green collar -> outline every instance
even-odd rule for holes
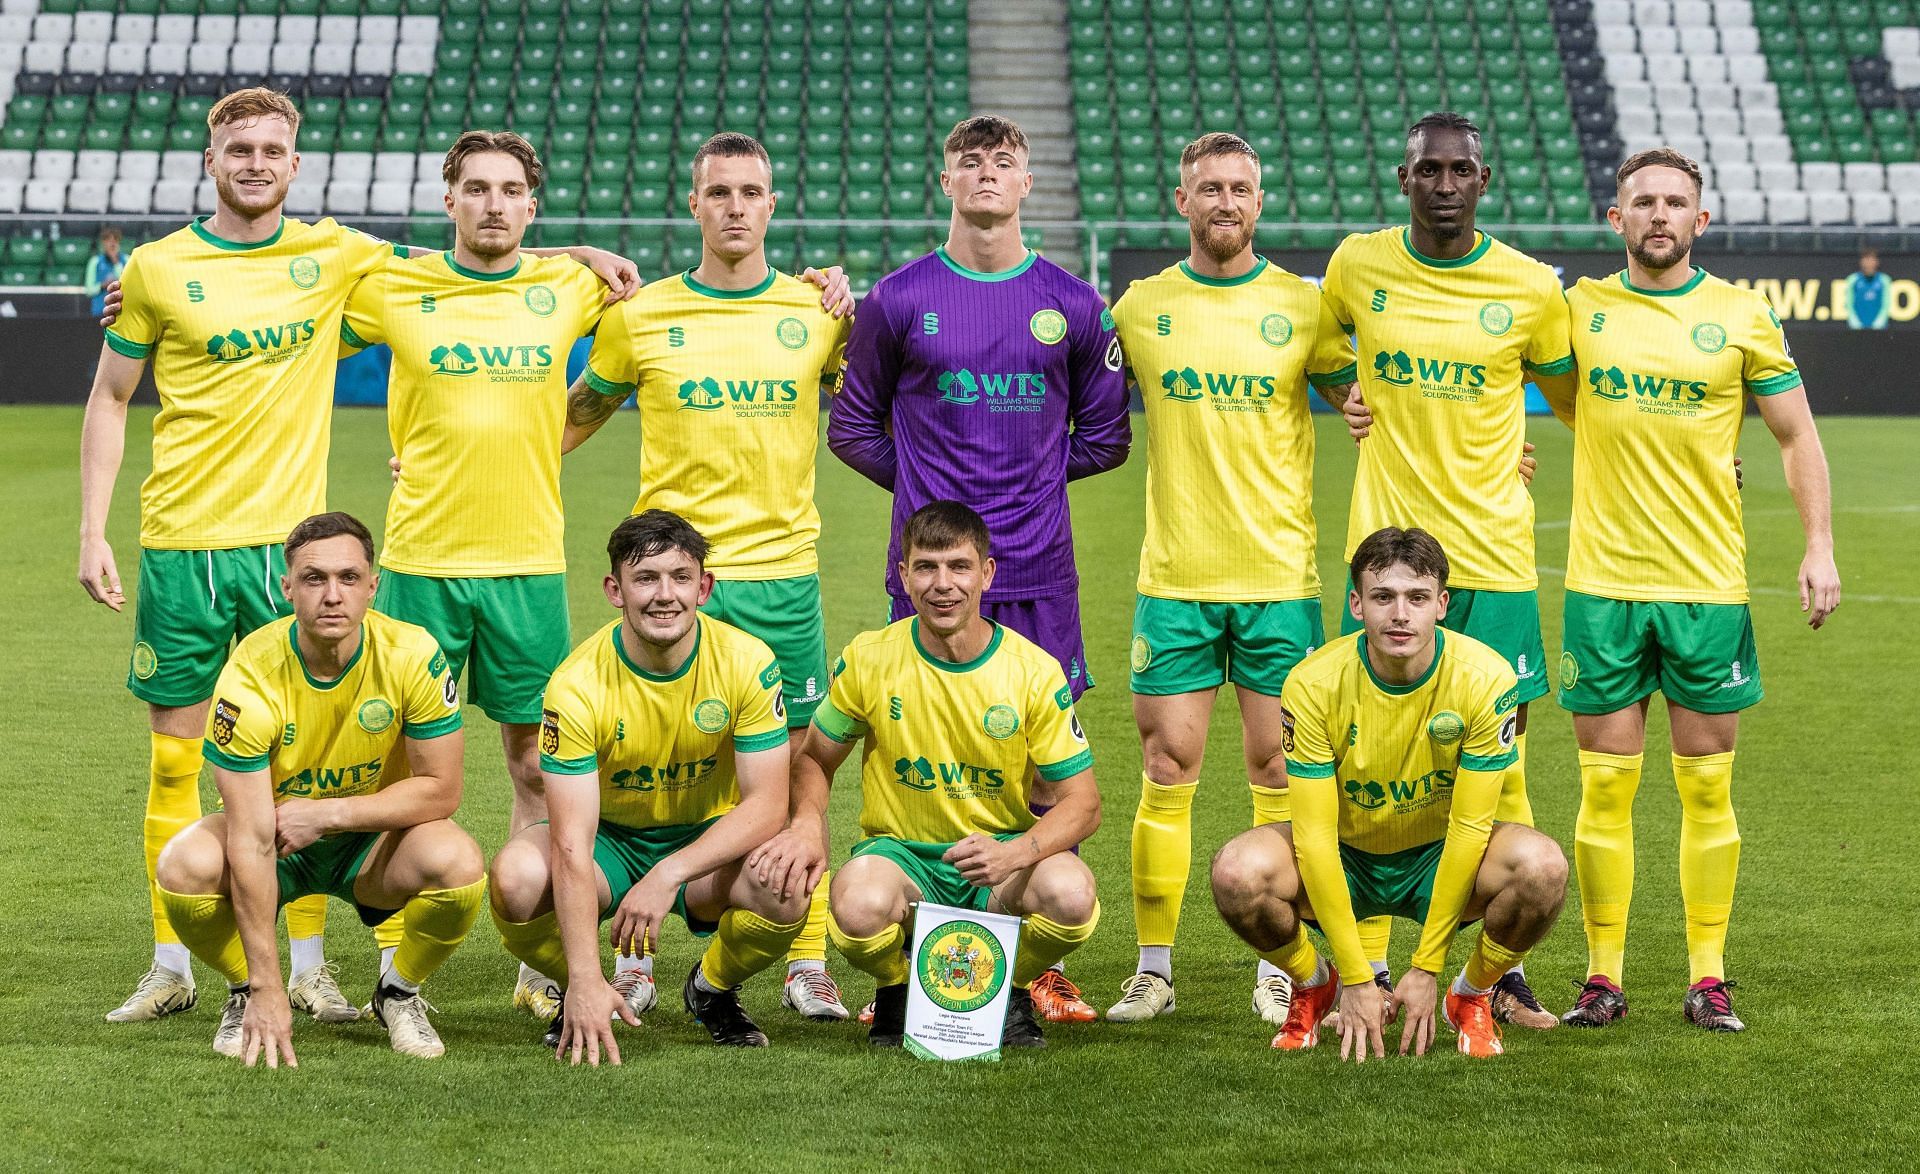
[[[519,272],[524,262],[524,256],[517,256],[513,268],[504,272],[490,273],[474,270],[464,266],[456,261],[453,250],[445,250],[442,255],[445,262],[453,272],[465,278],[486,282],[504,281],[513,277]]]
[[[217,236],[204,225],[210,219],[210,215],[196,218],[191,222],[189,228],[204,242],[222,250],[240,252],[257,250],[271,246],[278,242],[285,230],[286,220],[282,217],[273,233],[266,239],[256,242],[236,242]]]
[[[1433,659],[1427,669],[1413,682],[1403,685],[1396,685],[1384,681],[1375,673],[1368,654],[1366,637],[1363,631],[1356,642],[1360,660],[1369,678],[1376,687],[1391,695],[1403,695],[1416,691],[1429,681],[1438,667],[1444,652],[1445,630],[1436,627]]]
[[[364,620],[359,630],[360,639],[355,651],[343,668],[339,676],[329,681],[324,681],[315,677],[309,670],[297,640],[297,622],[289,625],[289,643],[307,683],[315,689],[326,691],[333,689],[350,674],[365,652],[367,641]]]
[[[929,654],[919,640],[919,620],[917,616],[910,623],[910,635],[914,648],[927,663],[943,671],[953,673],[966,673],[981,666],[995,653],[1002,643],[1004,629],[998,624],[988,620],[994,630],[986,648],[976,657],[964,663],[944,661]]]
[[[694,270],[690,268],[683,276],[683,280],[689,289],[701,295],[718,299],[745,299],[752,298],[764,293],[772,287],[778,275],[777,271],[769,265],[765,279],[751,288],[738,290],[725,290],[707,285],[699,281],[693,276]]]
[[[1210,287],[1224,288],[1237,286],[1251,282],[1261,275],[1269,264],[1265,258],[1256,255],[1254,266],[1246,273],[1237,277],[1223,278],[1208,277],[1195,272],[1186,260],[1179,261],[1179,268],[1185,276],[1199,284]]]
[[[955,273],[971,280],[986,282],[998,282],[1012,279],[1026,272],[1038,258],[1038,253],[1030,249],[1020,263],[1009,269],[991,273],[974,270],[964,266],[954,260],[943,246],[936,246],[935,253],[944,264]]]
[[[1403,244],[1408,254],[1419,263],[1429,267],[1443,269],[1459,268],[1472,264],[1487,252],[1493,242],[1493,237],[1483,232],[1476,232],[1477,242],[1468,253],[1457,259],[1440,259],[1429,257],[1421,253],[1412,245],[1410,227],[1402,229]]]
[[[1635,285],[1628,279],[1627,270],[1621,270],[1618,275],[1621,285],[1630,292],[1651,297],[1678,297],[1689,293],[1699,285],[1709,274],[1702,268],[1694,267],[1690,278],[1680,286],[1670,289],[1660,290],[1643,288]]]
[[[687,673],[697,657],[704,628],[696,615],[695,641],[684,662],[676,669],[665,675],[653,673],[636,664],[627,654],[620,634],[624,619],[611,628],[611,637],[613,646],[620,660],[628,669],[641,678],[650,682],[665,683],[677,680]]]

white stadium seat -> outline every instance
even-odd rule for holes
[[[151,203],[155,185],[151,180],[117,180],[112,186],[109,196],[108,211],[114,213],[147,214],[152,210]]]
[[[1853,223],[1869,226],[1878,226],[1894,224],[1894,214],[1893,197],[1885,191],[1865,191],[1853,193],[1851,198],[1852,204]]]
[[[33,20],[29,16],[14,14],[0,15],[0,43],[18,44],[23,45],[32,39]]]
[[[1615,89],[1614,100],[1616,111],[1643,111],[1648,112],[1641,117],[1652,116],[1657,106],[1654,94],[1648,87],[1642,85]]]
[[[1673,23],[1671,0],[1636,0],[1633,7],[1635,23],[1643,27],[1651,25],[1669,25]]]
[[[410,182],[377,182],[372,185],[368,205],[370,212],[381,215],[403,216],[409,212],[411,204],[412,186]]]
[[[373,156],[365,152],[337,152],[332,157],[332,179],[349,181],[363,186],[371,181]]]
[[[1765,222],[1766,200],[1759,192],[1742,192],[1728,191],[1723,193],[1723,207],[1720,218],[1730,223],[1741,224]]]
[[[1740,137],[1744,136],[1742,117],[1738,110],[1727,107],[1703,108],[1699,114],[1699,124],[1701,132],[1711,140],[1723,137]]]
[[[416,181],[429,181],[444,187],[442,176],[445,157],[443,153],[421,152],[416,154],[414,177]]]
[[[432,16],[408,15],[400,18],[398,41],[402,44],[426,42],[429,46],[437,43],[439,34],[438,25],[438,18]]]
[[[189,46],[184,43],[165,43],[157,42],[148,49],[148,72],[163,74],[181,74],[186,72]]]
[[[22,209],[24,193],[25,181],[20,179],[7,176],[0,176],[0,213],[17,213]]]
[[[372,175],[375,182],[411,182],[414,177],[415,165],[415,155],[410,152],[380,152],[375,155]]]
[[[1697,84],[1704,82],[1725,82],[1732,80],[1730,76],[1728,60],[1714,51],[1688,53],[1686,60],[1687,79]]]
[[[1742,106],[1742,121],[1746,134],[1751,137],[1784,135],[1784,117],[1776,104],[1772,106]]]
[[[113,13],[102,11],[86,11],[75,14],[72,35],[73,41],[89,41],[106,42],[113,39],[115,23]]]
[[[24,59],[24,67],[28,72],[45,73],[59,73],[63,70],[66,47],[65,43],[58,43],[36,40],[27,44]]]
[[[118,41],[143,44],[152,42],[155,38],[155,14],[122,14],[116,18],[114,29],[114,39]]]
[[[270,71],[271,46],[263,43],[236,43],[231,49],[229,60],[229,71],[236,74],[261,74]]]
[[[25,42],[11,42],[0,39],[0,76],[17,74],[24,60],[26,47]]]
[[[239,16],[234,37],[237,43],[257,43],[270,44],[276,40],[277,17],[268,15],[251,14]]]
[[[358,40],[361,44],[376,43],[394,44],[400,41],[400,17],[391,15],[369,15],[360,18],[358,29]]]
[[[1637,30],[1631,25],[1602,25],[1597,28],[1597,46],[1601,52],[1609,54],[1637,52],[1639,43]]]
[[[299,44],[312,45],[318,41],[318,16],[282,16],[279,21],[275,38],[276,44]]]
[[[21,149],[0,149],[0,177],[23,179],[29,175],[33,161],[33,151]]]
[[[431,40],[400,43],[396,48],[393,72],[397,74],[433,74],[436,63],[436,42]]]
[[[1912,190],[1904,190],[1894,197],[1894,214],[1895,222],[1904,227],[1920,226],[1920,191]]]
[[[92,74],[102,73],[106,70],[108,44],[104,42],[76,42],[68,45],[65,63],[66,70],[71,73]]]
[[[1695,159],[1708,157],[1708,145],[1705,139],[1697,135],[1666,135],[1664,144],[1681,153]]]
[[[75,179],[111,181],[116,175],[118,159],[118,151],[90,149],[77,152],[73,175]]]
[[[68,186],[66,210],[76,212],[97,214],[106,212],[110,183],[105,181],[76,179]]]
[[[1758,52],[1726,56],[1720,60],[1724,68],[1722,80],[1727,80],[1736,84],[1763,83],[1769,80],[1766,57]]]
[[[43,149],[33,152],[32,179],[56,181],[63,184],[72,178],[77,160],[74,151]]]
[[[332,161],[333,155],[329,152],[302,153],[299,174],[294,187],[303,187],[308,186],[323,187],[331,177]]]
[[[217,191],[214,181],[210,178],[204,178],[195,185],[194,194],[194,209],[197,213],[210,214],[218,210],[218,200]]]
[[[106,72],[120,74],[141,74],[146,72],[149,47],[146,43],[115,41],[107,46]]]
[[[1809,218],[1811,223],[1817,226],[1827,226],[1851,223],[1853,218],[1851,203],[1846,193],[1835,191],[1824,191],[1811,194],[1809,198]]]
[[[1730,27],[1753,27],[1753,12],[1750,0],[1712,0],[1714,23],[1724,29]]]
[[[1920,192],[1920,162],[1901,162],[1886,165],[1887,190],[1896,193]]]
[[[358,18],[352,16],[334,15],[319,17],[316,43],[339,43],[351,45],[358,40]]]
[[[1678,27],[1676,43],[1683,51],[1689,54],[1719,53],[1723,51],[1718,30],[1710,26]]]
[[[1762,109],[1778,109],[1778,91],[1774,83],[1762,81],[1734,83],[1736,96],[1744,112]]]
[[[1665,104],[1658,109],[1659,133],[1670,138],[1681,136],[1698,136],[1702,134],[1701,118],[1698,110],[1689,105]]]
[[[279,42],[272,45],[270,57],[271,72],[278,73],[303,74],[308,72],[312,63],[312,45],[308,43],[295,43]]]
[[[1762,135],[1749,131],[1747,138],[1751,146],[1751,158],[1756,162],[1792,158],[1792,148],[1790,140],[1784,135]]]
[[[31,213],[56,213],[64,211],[66,183],[58,181],[34,179],[26,184],[22,210]]]
[[[1766,192],[1800,189],[1801,185],[1800,167],[1788,158],[1761,159],[1756,163],[1757,187]]]
[[[162,180],[182,180],[196,183],[204,171],[204,156],[202,152],[189,150],[169,150],[161,153],[159,175]]]
[[[1885,191],[1887,187],[1887,174],[1884,165],[1874,162],[1851,162],[1842,164],[1842,189],[1852,194]]]
[[[444,211],[445,184],[437,179],[430,180],[417,180],[412,186],[412,210],[417,213],[435,213]]]
[[[1640,109],[1629,108],[1617,111],[1616,130],[1623,142],[1633,142],[1658,137],[1657,114],[1652,108]]]
[[[1664,48],[1658,52],[1642,50],[1646,61],[1646,78],[1656,84],[1663,82],[1675,82],[1687,80],[1686,69],[1686,57],[1668,48]]]
[[[1703,186],[1700,196],[1700,207],[1705,210],[1717,216],[1721,201],[1719,192],[1711,186]]]
[[[1736,28],[1722,27],[1718,30],[1720,50],[1723,54],[1734,55],[1752,55],[1761,53],[1760,39],[1756,29],[1750,26]]]
[[[231,46],[225,44],[197,43],[190,46],[188,54],[188,68],[190,72],[198,74],[224,74],[227,69]]]
[[[356,44],[353,53],[353,72],[357,74],[390,74],[394,71],[395,47],[391,42],[363,42]]]
[[[1715,186],[1725,192],[1758,190],[1757,173],[1753,164],[1742,161],[1715,161],[1714,168],[1714,178]]]
[[[317,74],[330,75],[346,75],[351,73],[354,47],[351,43],[328,42],[324,40],[314,45],[312,71]]]
[[[1604,59],[1604,71],[1609,84],[1617,89],[1624,84],[1637,85],[1645,81],[1645,59],[1637,55],[1607,55]]]
[[[336,179],[328,185],[325,200],[326,211],[335,215],[361,215],[368,210],[368,186],[362,183]]]
[[[1737,108],[1735,87],[1729,83],[1702,83],[1694,87],[1694,102],[1702,111]]]
[[[153,40],[158,43],[191,45],[195,39],[195,24],[193,16],[177,14],[163,14],[156,19]]]
[[[151,199],[152,212],[178,215],[185,215],[192,211],[195,185],[192,180],[161,180],[154,186]]]
[[[34,40],[57,44],[64,44],[71,41],[74,19],[72,14],[42,13],[33,18],[32,35]]]
[[[195,40],[199,43],[230,45],[236,40],[237,16],[229,14],[208,14],[198,17],[195,28]]]
[[[306,184],[304,174],[301,181],[295,183],[289,192],[285,207],[288,213],[295,216],[308,219],[316,217],[324,211],[324,186]]]
[[[1800,170],[1801,186],[1807,192],[1838,191],[1842,189],[1840,164],[1831,162],[1809,162],[1802,165]]]
[[[1631,0],[1594,0],[1592,7],[1592,17],[1596,26],[1617,25],[1631,25],[1633,16]]]
[[[1683,79],[1656,80],[1653,86],[1654,104],[1657,108],[1692,107],[1695,103],[1694,89],[1691,83]]]
[[[154,151],[131,150],[122,152],[118,155],[116,175],[118,179],[143,181],[150,184],[157,178],[160,160],[160,154]]]
[[[1810,201],[1807,193],[1797,191],[1769,193],[1766,198],[1767,222],[1777,224],[1806,224],[1810,219]]]
[[[1705,0],[1675,0],[1673,7],[1673,22],[1676,26],[1684,28],[1709,26],[1713,24],[1713,6]]]

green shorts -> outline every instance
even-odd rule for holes
[[[277,543],[222,550],[142,549],[140,560],[134,643],[126,686],[136,697],[151,704],[173,707],[197,704],[211,697],[234,640],[292,611],[279,586],[285,571],[283,547]]]
[[[963,878],[958,868],[941,858],[954,844],[913,841],[892,837],[872,837],[857,842],[850,853],[853,858],[874,855],[890,860],[902,870],[927,902],[980,911],[986,911],[991,895],[991,888],[977,886]],[[1003,842],[1017,837],[1021,833],[1006,833],[993,837]]]
[[[1359,920],[1382,915],[1396,916],[1423,923],[1431,900],[1433,884],[1445,843],[1443,839],[1430,844],[1385,854],[1366,853],[1342,843],[1339,850],[1355,918]]]
[[[719,817],[696,824],[638,828],[602,820],[596,831],[593,850],[594,862],[609,883],[610,904],[601,913],[602,920],[609,917],[629,890],[666,857],[698,839]],[[681,917],[693,934],[703,937],[711,935],[718,927],[717,923],[697,920],[687,910],[684,884],[676,895],[672,911]]]
[[[1571,591],[1566,591],[1558,699],[1564,708],[1579,714],[1605,714],[1626,708],[1660,690],[1671,703],[1696,712],[1712,714],[1737,712],[1758,703],[1764,697],[1749,606],[1742,604],[1619,601]]]
[[[466,699],[499,723],[534,724],[541,720],[541,700],[550,676],[571,651],[570,623],[564,574],[495,577],[440,578],[382,569],[374,606],[387,615],[425,628],[437,639],[457,681],[466,668]]]
[[[327,836],[277,862],[280,904],[284,905],[305,896],[320,894],[336,897],[354,906],[364,925],[380,925],[397,913],[398,909],[382,909],[361,904],[354,896],[355,882],[381,832],[343,832]]]
[[[703,611],[721,621],[743,629],[769,645],[780,667],[788,728],[804,729],[827,694],[829,680],[824,621],[818,575],[771,580],[717,580]]]
[[[1440,626],[1484,642],[1509,662],[1518,679],[1518,700],[1523,704],[1546,695],[1550,690],[1540,619],[1537,591],[1500,591],[1450,588],[1447,615]],[[1361,629],[1343,598],[1341,635]],[[1353,588],[1350,578],[1347,585],[1349,599]]]
[[[1290,670],[1325,639],[1319,598],[1269,602],[1193,602],[1137,595],[1131,650],[1131,692],[1153,696],[1183,694],[1216,688],[1226,681],[1266,696],[1279,696]]]

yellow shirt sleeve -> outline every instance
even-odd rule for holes
[[[842,319],[827,319],[834,334],[833,343],[821,371],[821,387],[828,392],[837,391],[845,364],[846,349],[853,325],[853,316]]]
[[[780,669],[769,651],[765,665],[754,675],[742,674],[732,703],[736,715],[733,732],[734,746],[737,753],[751,753],[784,744],[788,739]]]
[[[1517,760],[1516,744],[1518,684],[1510,677],[1488,686],[1464,737],[1450,807],[1447,833],[1433,884],[1427,917],[1411,964],[1436,975],[1445,967],[1448,950],[1484,858],[1506,769]]]
[[[858,657],[852,666],[844,655],[835,662],[828,698],[815,711],[814,726],[834,741],[846,744],[864,737],[869,731],[869,713],[865,702],[857,668]]]
[[[557,774],[578,775],[596,773],[598,769],[595,723],[591,700],[570,674],[565,676],[557,675],[549,684],[544,697],[540,748],[542,770]]]
[[[614,307],[600,319],[583,376],[589,387],[600,395],[624,397],[636,391],[639,377],[638,362],[633,350],[630,303],[623,302]]]
[[[1354,316],[1350,308],[1349,293],[1345,271],[1346,266],[1342,247],[1337,247],[1328,262],[1321,289],[1323,305],[1330,314],[1334,323],[1344,330],[1353,330]]]
[[[342,254],[348,265],[349,271],[357,279],[378,271],[389,259],[410,257],[410,251],[404,246],[399,246],[344,225],[336,225],[340,238]]]
[[[625,303],[614,303],[611,307],[605,303],[607,287],[590,269],[575,262],[573,270],[569,272],[569,278],[575,285],[581,312],[578,321],[576,337],[583,337],[594,332],[601,321],[615,307]]]
[[[384,268],[359,280],[349,297],[341,325],[341,342],[349,349],[356,351],[387,341],[384,310],[387,293],[387,272]]]
[[[1346,984],[1371,980],[1372,973],[1359,933],[1338,848],[1339,799],[1333,750],[1324,707],[1311,689],[1298,685],[1297,674],[1283,687],[1282,736],[1288,771],[1295,855],[1308,901]]]
[[[1030,685],[1026,716],[1029,759],[1040,777],[1050,782],[1064,780],[1092,767],[1093,757],[1083,729],[1077,717],[1070,687],[1056,664],[1048,676],[1035,675]]]
[[[1752,317],[1743,354],[1742,378],[1748,391],[1759,396],[1778,394],[1802,386],[1801,376],[1787,346],[1782,325],[1775,311],[1763,302]]]
[[[129,257],[121,277],[122,305],[118,319],[105,333],[106,342],[115,352],[130,358],[146,359],[160,339],[161,321],[157,306],[153,303],[146,277],[146,269],[140,249],[136,249]]]
[[[436,645],[424,641],[416,653],[416,664],[409,674],[402,718],[405,736],[414,740],[426,740],[443,736],[462,728],[460,700],[455,679],[446,658]]]
[[[1308,380],[1313,386],[1323,388],[1336,387],[1351,383],[1357,378],[1356,355],[1352,340],[1338,322],[1327,297],[1323,294],[1307,369]]]
[[[216,766],[235,771],[249,772],[268,769],[270,762],[270,753],[284,731],[281,719],[248,667],[231,661],[221,672],[208,713],[203,749],[206,760]]]
[[[1571,344],[1570,315],[1563,290],[1551,279],[1542,291],[1543,303],[1539,323],[1530,336],[1524,362],[1526,369],[1542,374],[1553,375],[1565,374],[1573,369],[1574,363]]]

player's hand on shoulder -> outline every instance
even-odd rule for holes
[[[790,824],[747,856],[746,864],[760,884],[785,899],[796,893],[810,897],[825,870],[828,853],[826,830],[824,820],[816,827],[806,827]]]
[[[390,457],[388,463],[392,484],[397,484],[401,477],[402,467],[400,460],[397,455]]]
[[[631,1026],[640,1026],[640,1021],[626,1002],[601,975],[596,974],[586,981],[576,981],[569,986],[563,1006],[561,1038],[555,1053],[556,1059],[569,1059],[574,1066],[584,1059],[591,1066],[599,1066],[603,1053],[610,1065],[620,1065],[622,1061],[611,1023],[614,1016]]]
[[[250,992],[242,1020],[242,1058],[246,1067],[252,1068],[264,1052],[267,1068],[278,1068],[283,1061],[289,1067],[297,1067],[297,1060],[291,1040],[291,1008],[285,988],[276,983],[265,986],[256,985]]]
[[[1432,1043],[1436,1030],[1435,1012],[1437,993],[1437,979],[1431,972],[1411,967],[1394,988],[1393,1009],[1402,1021],[1399,1054],[1407,1055],[1410,1047],[1414,1056],[1424,1055]]]
[[[123,301],[122,283],[118,278],[112,278],[103,287],[103,308],[99,323],[102,327],[110,327],[115,324],[120,313]]]
[[[77,579],[92,599],[117,612],[123,609],[124,595],[111,547],[103,538],[82,538]]]
[[[1809,627],[1818,630],[1837,608],[1841,597],[1841,585],[1835,562],[1831,553],[1809,551],[1804,558],[1799,571],[1799,581],[1802,611],[1808,615]]]
[[[842,266],[834,265],[822,270],[809,266],[801,274],[803,280],[822,289],[821,305],[831,316],[842,319],[851,315],[855,307],[849,280]]]
[[[631,297],[644,283],[634,262],[610,251],[594,247],[585,247],[572,254],[579,262],[587,266],[608,288],[602,303],[609,306]]]
[[[1362,982],[1342,986],[1339,998],[1341,1048],[1340,1057],[1343,1062],[1350,1057],[1357,1063],[1364,1063],[1370,1050],[1374,1058],[1385,1058],[1383,1033],[1386,1009],[1381,991],[1374,983],[1371,972],[1367,972]]]
[[[280,803],[275,807],[277,855],[283,858],[310,846],[330,830],[325,804],[329,801],[291,798]]]
[[[1350,388],[1342,409],[1342,413],[1352,438],[1358,441],[1369,435],[1373,420],[1370,408],[1365,402],[1360,385],[1356,382]]]

